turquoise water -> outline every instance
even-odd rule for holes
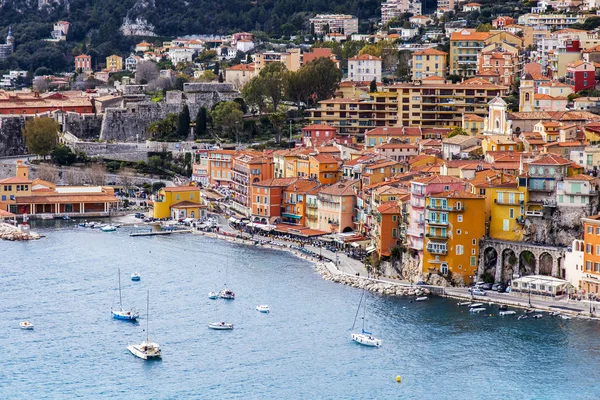
[[[419,303],[367,294],[367,327],[383,340],[381,349],[364,348],[350,341],[351,328],[361,291],[322,280],[307,262],[283,252],[248,247],[192,235],[129,238],[126,228],[112,234],[64,225],[62,221],[35,229],[49,237],[40,241],[18,243],[0,242],[0,350],[4,356],[0,372],[0,399],[120,398],[141,399],[211,398],[264,399],[597,399],[600,385],[595,375],[600,365],[600,323],[574,320],[565,321],[548,317],[518,321],[512,317],[467,314],[451,300],[437,299]],[[163,361],[145,362],[130,355],[125,345],[140,342],[145,336],[145,290],[150,290],[150,338],[163,346]],[[121,268],[124,304],[137,306],[143,316],[138,325],[112,319],[110,306],[117,303],[117,268]],[[222,288],[226,280],[237,296],[235,301],[209,300],[206,293]],[[235,323],[234,331],[209,331],[206,323],[223,320]],[[35,323],[35,331],[21,331],[17,324],[24,319]],[[258,304],[270,304],[271,314],[260,314],[253,308]],[[132,282],[129,278],[133,271],[141,272],[142,282]],[[396,375],[403,377],[400,384],[395,382]]]

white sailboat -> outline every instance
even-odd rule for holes
[[[353,330],[355,326],[358,316],[360,309],[362,303],[363,305],[363,318],[362,316],[363,324],[361,333],[351,333],[351,337],[353,341],[362,345],[370,347],[379,347],[381,344],[381,340],[375,337],[374,337],[372,333],[365,330],[366,303],[365,294],[365,290],[363,286],[363,292],[360,299],[359,304],[352,329]]]
[[[138,313],[133,310],[124,310],[122,303],[122,296],[120,276],[120,269],[118,269],[119,299],[119,309],[115,310],[116,309],[111,309],[111,311],[113,318],[121,320],[134,321],[139,317],[139,313]]]
[[[235,293],[231,290],[227,289],[228,271],[228,264],[226,267],[226,283],[224,284],[225,288],[220,292],[220,297],[224,299],[232,300],[235,299]]]
[[[147,299],[146,334],[146,338],[141,344],[135,345],[131,344],[127,346],[127,349],[135,356],[145,360],[152,359],[160,358],[162,354],[159,344],[149,341],[148,326],[149,328],[149,290],[147,294]]]

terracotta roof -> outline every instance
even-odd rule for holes
[[[321,146],[314,149],[319,153],[328,153],[326,154],[340,153],[340,149],[335,146]]]
[[[538,159],[533,161],[528,164],[532,165],[570,165],[571,161],[557,155],[551,154],[547,154]]]
[[[178,192],[193,191],[197,191],[201,190],[197,187],[195,186],[181,186],[179,187],[165,187],[161,189],[165,191],[166,192]]]
[[[449,53],[432,48],[427,48],[429,49],[420,50],[413,53],[413,55],[446,55]]]
[[[268,179],[255,183],[251,185],[258,187],[287,187],[292,183],[298,178],[270,178],[272,179]]]
[[[253,71],[256,69],[255,68],[254,64],[239,64],[228,68],[225,70],[238,71]]]
[[[377,212],[381,214],[396,214],[400,213],[398,205],[396,201],[390,201],[392,202],[387,202],[382,204],[377,208]]]
[[[450,40],[453,41],[476,40],[485,40],[490,36],[490,32],[478,32],[474,29],[461,29],[463,30],[456,31],[452,33]]]
[[[203,204],[191,202],[189,201],[182,201],[170,206],[173,208],[192,208],[205,207]]]
[[[112,203],[120,201],[114,196],[103,193],[93,194],[86,193],[82,194],[54,194],[44,195],[22,196],[15,196],[15,202],[18,204],[36,204],[59,203],[85,203],[108,202]]]
[[[313,124],[311,125],[306,126],[301,130],[331,130],[335,131],[338,129],[336,128],[328,125],[322,124]]]
[[[298,193],[304,193],[312,191],[320,185],[318,182],[312,180],[306,179],[298,179],[286,187],[284,191],[292,191]]]
[[[411,182],[417,183],[428,184],[434,184],[439,183],[443,184],[448,183],[466,183],[461,179],[456,177],[450,176],[431,175],[426,177],[415,179]]]
[[[378,57],[368,54],[364,54],[351,58],[347,59],[350,61],[365,60],[377,60],[381,61],[382,59]]]
[[[360,182],[359,180],[350,180],[346,181],[340,182],[325,187],[318,193],[337,196],[341,196],[354,195],[354,186]]]
[[[486,197],[484,196],[475,194],[465,191],[458,191],[454,190],[456,191],[447,191],[439,193],[431,194],[430,194],[426,197],[445,198],[464,198],[483,199]]]
[[[1,180],[0,179],[0,184],[30,184],[34,181],[26,179],[25,179],[18,177],[10,177],[12,178],[8,178]]]
[[[578,174],[573,176],[564,178],[564,180],[577,180],[582,181],[580,180],[587,181],[593,181],[595,178],[591,176],[582,174]]]
[[[475,114],[464,114],[463,117],[465,121],[481,122],[485,120],[485,118],[477,115]]]
[[[311,155],[312,158],[321,163],[337,163],[338,159],[334,157],[331,153],[320,153],[322,154]]]

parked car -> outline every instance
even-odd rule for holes
[[[482,286],[486,283],[482,281],[480,281],[474,284],[476,285],[473,285],[477,288],[483,287]]]
[[[493,283],[491,290],[497,291],[499,286],[503,285],[499,283],[495,283],[494,285]]]
[[[507,286],[503,284],[499,284],[497,288],[496,289],[497,292],[502,293],[506,292]]]
[[[469,288],[469,292],[473,294],[474,295],[485,296],[486,294],[486,292],[484,290],[476,288]]]
[[[493,284],[489,283],[485,283],[479,287],[481,288],[479,289],[488,290],[492,290]]]
[[[419,281],[415,284],[418,285],[424,285],[426,284],[422,281]]]

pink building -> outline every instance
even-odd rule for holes
[[[320,124],[313,124],[302,128],[303,136],[303,143],[305,147],[318,147],[325,143],[331,142],[336,138],[337,134],[337,129],[331,126]]]
[[[466,184],[462,179],[450,176],[431,175],[427,177],[416,179],[411,181],[410,218],[409,228],[407,234],[409,238],[409,247],[419,252],[420,259],[422,258],[425,233],[425,198],[429,195],[449,191],[462,191],[466,190]]]
[[[83,54],[82,55],[76,56],[75,59],[75,70],[77,71],[81,70],[82,71],[91,71],[92,69],[92,60],[91,56]]]

